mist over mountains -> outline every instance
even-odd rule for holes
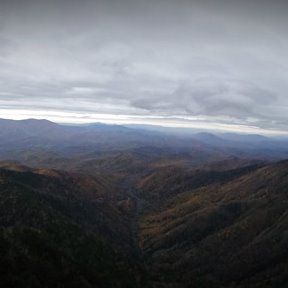
[[[170,157],[172,155],[183,158],[191,164],[199,164],[199,161],[217,161],[232,157],[241,157],[269,161],[285,159],[288,151],[287,138],[274,138],[251,134],[219,133],[214,134],[206,132],[185,131],[185,133],[172,129],[153,126],[134,126],[108,125],[99,123],[81,126],[61,125],[45,120],[39,120],[31,119],[19,121],[1,119],[0,124],[0,160],[22,160],[31,165],[35,164],[48,165],[51,159],[58,160],[69,157],[69,162],[93,159],[93,157],[100,157],[104,153],[133,153],[140,157],[153,157],[157,154]]]

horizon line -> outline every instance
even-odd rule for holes
[[[269,130],[258,128],[254,129],[257,131],[250,131],[239,129],[233,128],[234,125],[232,124],[228,127],[223,128],[219,127],[212,127],[213,125],[210,126],[205,123],[208,126],[204,126],[190,125],[179,125],[178,123],[170,125],[166,123],[154,123],[151,121],[146,122],[142,121],[108,121],[97,119],[89,121],[77,122],[67,121],[56,120],[52,118],[56,117],[47,117],[33,116],[31,117],[17,117],[13,118],[7,117],[1,117],[0,120],[21,121],[33,120],[40,121],[48,121],[52,123],[60,125],[75,126],[85,126],[94,124],[111,125],[128,126],[126,125],[144,126],[159,127],[159,129],[168,129],[190,130],[207,131],[211,132],[223,133],[230,133],[252,135],[261,135],[273,137],[282,136],[288,136],[288,131]],[[78,120],[78,118],[74,118]]]

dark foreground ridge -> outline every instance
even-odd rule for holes
[[[137,265],[131,244],[127,218],[121,216],[120,212],[108,203],[104,196],[109,192],[109,187],[99,179],[94,179],[54,171],[18,172],[0,169],[0,250],[1,257],[0,264],[1,286],[8,287],[138,287],[137,272]]]
[[[45,169],[34,169],[6,163],[0,171],[0,240],[1,260],[0,264],[1,284],[5,287],[185,287],[288,287],[288,240],[286,231],[288,230],[288,176],[288,161],[283,161],[278,163],[267,165],[261,164],[214,172],[210,168],[202,169],[187,169],[176,167],[161,167],[142,175],[130,182],[108,181],[106,177],[94,176],[86,176],[76,173]],[[117,194],[122,184],[123,193],[128,192],[124,200]]]

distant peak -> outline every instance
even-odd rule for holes
[[[52,125],[57,125],[57,124],[49,120],[45,119],[37,119],[33,118],[23,119],[19,120],[11,119],[0,118],[0,121],[3,122],[10,123],[8,122],[13,123],[46,123],[51,125],[54,124]]]
[[[18,120],[19,121],[20,121],[28,123],[47,123],[57,125],[57,124],[49,120],[45,119],[41,119],[29,118],[30,119]]]

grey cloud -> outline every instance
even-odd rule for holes
[[[216,81],[201,81],[201,83],[195,83],[183,84],[170,94],[162,95],[150,95],[150,97],[144,95],[142,99],[137,99],[132,102],[132,105],[149,111],[153,110],[158,113],[165,112],[166,115],[173,114],[185,115],[228,116],[239,118],[239,120],[249,117],[260,117],[265,118],[265,115],[261,115],[261,106],[269,105],[277,100],[277,95],[267,90],[253,86],[253,85],[246,83],[231,81],[220,82]]]
[[[0,4],[0,101],[1,107],[23,109],[66,111],[73,111],[81,113],[107,113],[113,114],[122,113],[132,116],[140,115],[150,117],[203,117],[207,123],[215,121],[226,123],[249,125],[252,123],[262,128],[287,130],[284,123],[288,123],[287,105],[288,77],[287,1],[273,1],[183,0],[176,1],[166,0],[145,1],[137,0],[57,0],[46,1],[42,0],[3,0]]]

